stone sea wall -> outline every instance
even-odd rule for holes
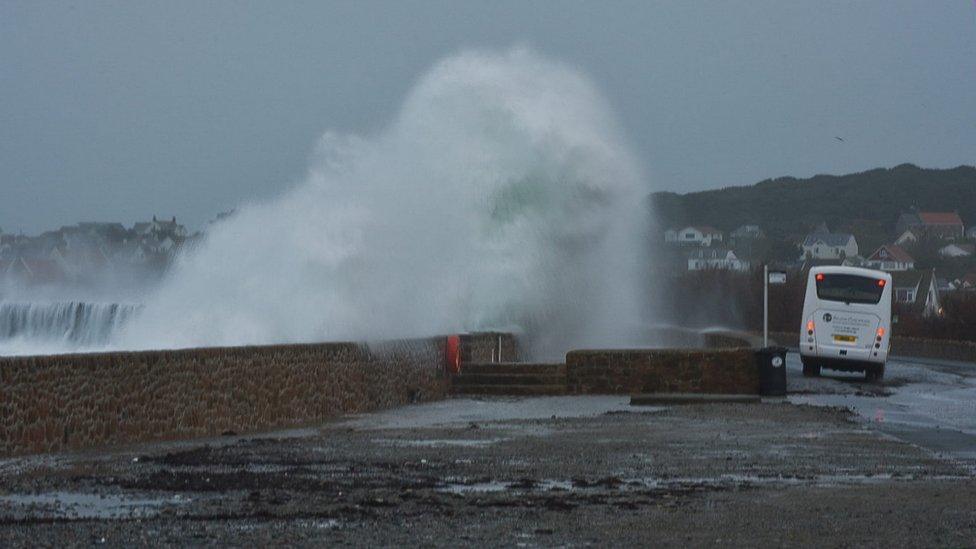
[[[0,357],[0,456],[62,451],[135,443],[243,433],[305,425],[350,413],[358,413],[448,397],[452,382],[446,372],[446,336],[423,339],[367,343],[332,343],[20,357]],[[557,378],[565,393],[608,393],[691,392],[754,394],[759,389],[754,356],[744,340],[713,334],[695,342],[723,349],[571,351]],[[512,334],[491,332],[460,335],[460,351],[463,363],[510,363],[520,360],[518,341]]]
[[[374,344],[333,343],[21,357],[0,357],[0,455],[5,456],[129,443],[216,435],[296,426],[349,413],[357,413],[445,397],[450,387],[444,371],[445,337]]]
[[[712,350],[647,349],[624,350],[590,350],[572,351],[567,354],[567,372],[568,392],[575,394],[703,393],[730,394],[759,394],[759,379],[755,353],[751,348]]]

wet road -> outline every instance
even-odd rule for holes
[[[798,353],[790,353],[787,360],[789,400],[794,403],[845,407],[855,412],[864,420],[880,431],[946,456],[964,461],[971,466],[976,466],[976,364],[928,359],[893,358],[887,363],[885,378],[881,383],[867,383],[862,375],[828,370],[819,378],[806,378],[802,376],[802,369]]]
[[[593,396],[458,398],[338,419],[299,429],[252,435],[156,443],[99,451],[0,460],[0,546],[135,545],[481,546],[807,546],[814,547],[971,546],[976,536],[976,412],[976,364],[892,360],[883,383],[868,383],[856,375],[826,371],[822,378],[803,378],[798,356],[788,356],[790,397],[755,403],[652,407],[630,406],[628,396]]]

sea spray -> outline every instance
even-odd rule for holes
[[[144,312],[126,326],[113,345],[122,348],[161,348],[305,341],[383,339],[485,329],[509,329],[521,332],[535,357],[557,357],[571,347],[635,343],[645,302],[646,185],[606,103],[591,82],[575,70],[520,48],[501,53],[466,52],[441,61],[415,85],[392,124],[375,135],[356,137],[327,132],[319,144],[307,179],[276,200],[242,207],[233,217],[214,227],[198,250],[183,257],[157,292],[147,298]]]

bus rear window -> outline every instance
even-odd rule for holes
[[[839,274],[819,274],[816,281],[818,298],[822,300],[837,301],[849,303],[876,304],[880,301],[884,288],[884,283],[878,279],[855,275]]]

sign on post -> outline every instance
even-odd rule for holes
[[[787,280],[787,273],[784,271],[769,271],[767,265],[764,265],[763,305],[763,342],[764,348],[768,347],[768,295],[769,291],[768,287],[770,284],[779,285],[785,284]]]

